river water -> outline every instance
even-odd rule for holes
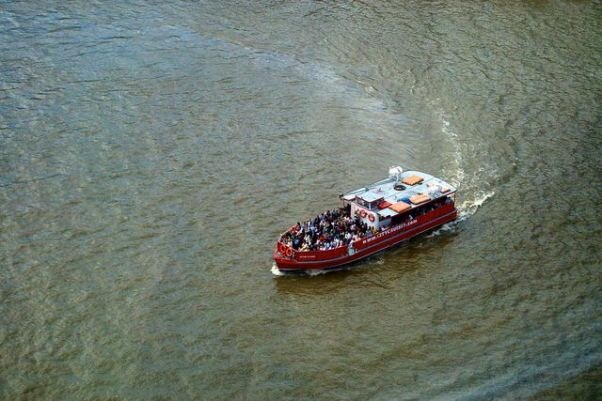
[[[602,394],[601,168],[602,164],[602,6],[599,1],[541,1],[191,2],[0,2],[0,400],[591,400]],[[298,220],[338,205],[337,194],[379,180],[395,163],[432,173],[459,186],[460,222],[371,258],[348,272],[301,278],[273,277],[271,255],[278,234]]]

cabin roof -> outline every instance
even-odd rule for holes
[[[386,208],[379,211],[378,210],[378,214],[385,218],[391,217],[397,215],[398,213],[392,209]]]
[[[399,180],[395,177],[390,177],[365,187],[348,192],[343,195],[342,199],[352,201],[357,197],[369,202],[373,202],[381,198],[393,205],[399,202],[404,202],[411,205],[413,208],[419,206],[411,203],[410,199],[418,195],[425,195],[434,200],[455,193],[456,188],[450,184],[438,178],[428,174],[417,171],[405,171],[399,175]],[[398,213],[388,208],[378,211],[381,215],[394,215]],[[402,183],[405,189],[399,190],[394,189],[397,183]],[[406,182],[418,182],[414,185],[410,185]],[[422,177],[422,180],[417,179]],[[395,213],[392,214],[388,211]]]
[[[359,195],[358,196],[367,202],[373,202],[377,200],[381,199],[385,196],[384,195],[381,191],[381,193],[376,193],[378,192],[371,190],[369,190]]]

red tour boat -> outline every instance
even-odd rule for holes
[[[448,183],[431,175],[416,171],[405,171],[399,166],[389,168],[389,177],[366,187],[339,196],[343,204],[340,208],[325,212],[305,222],[299,222],[280,236],[273,257],[279,272],[288,273],[309,273],[339,269],[348,264],[354,262],[456,219],[457,213],[454,201],[456,189]]]

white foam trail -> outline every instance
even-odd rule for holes
[[[476,199],[472,200],[467,200],[462,203],[458,208],[459,212],[459,217],[458,221],[462,221],[470,217],[475,214],[479,207],[483,205],[485,201],[495,195],[495,191],[489,191],[491,192],[477,194]]]
[[[444,112],[440,110],[439,114],[442,124],[441,131],[450,141],[453,147],[454,157],[456,168],[455,178],[451,180],[453,185],[459,189],[462,185],[466,191],[467,187],[465,181],[466,175],[463,167],[464,161],[459,136],[450,127],[451,123],[447,120]],[[480,206],[488,199],[495,195],[494,191],[488,192],[477,192],[474,199],[464,201],[457,207],[459,212],[459,217],[453,224],[464,220],[474,215]],[[444,229],[442,228],[432,233],[436,235]]]
[[[426,236],[426,238],[431,238],[443,234],[447,232],[453,231],[457,228],[459,223],[467,219],[475,214],[479,207],[483,205],[486,200],[494,196],[496,192],[493,191],[479,195],[475,200],[469,200],[465,201],[460,205],[456,207],[459,213],[457,219],[451,222],[445,224],[436,230]]]
[[[454,148],[454,158],[456,165],[456,177],[452,180],[452,184],[457,187],[460,187],[463,182],[465,178],[465,173],[463,167],[463,158],[459,138],[457,134],[450,128],[450,122],[446,118],[443,112],[440,112],[440,118],[442,122],[442,126],[441,130],[444,135],[449,138],[451,143]]]
[[[303,271],[302,275],[303,274],[312,277],[318,276],[329,272],[332,270],[322,270],[318,269],[312,270],[314,269],[310,269]],[[290,273],[284,272],[278,269],[277,265],[275,263],[272,265],[271,272],[272,274],[277,277],[288,276],[296,274],[294,273]]]
[[[317,270],[310,270],[312,269],[308,270],[305,273],[311,277],[313,277],[328,273],[330,271],[315,269]]]
[[[456,227],[456,224],[458,220],[455,221],[451,222],[450,222],[443,225],[441,227],[425,236],[425,238],[431,238],[442,234],[448,232],[454,231]]]
[[[284,276],[285,274],[281,271],[280,271],[275,263],[272,265],[271,272],[274,276]]]

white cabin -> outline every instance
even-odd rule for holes
[[[370,227],[378,228],[386,228],[391,225],[392,218],[399,215],[411,213],[411,211],[438,199],[449,197],[452,201],[457,188],[444,181],[431,175],[417,171],[405,171],[396,165],[389,170],[389,177],[366,187],[354,190],[340,196],[346,206],[351,205],[351,216],[357,216]]]

